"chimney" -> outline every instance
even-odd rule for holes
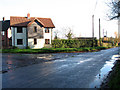
[[[5,21],[5,17],[3,17],[3,21]]]
[[[28,19],[30,19],[30,13],[28,13],[27,16]]]

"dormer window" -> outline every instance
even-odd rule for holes
[[[45,33],[49,33],[49,28],[45,28]]]
[[[23,31],[22,32],[22,27],[17,27],[17,33],[22,33]]]
[[[35,25],[34,30],[34,32],[37,32],[37,27]]]

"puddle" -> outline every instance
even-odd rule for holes
[[[62,54],[9,54],[11,55],[7,54],[4,54],[2,57],[3,61],[2,64],[2,70],[0,70],[0,74],[2,72],[3,73],[4,72],[5,73],[11,70],[13,70],[17,68],[29,66],[34,64],[45,63],[53,63],[50,61],[61,61],[59,62],[64,61],[66,61],[65,57],[66,58],[67,58],[71,56],[71,57],[75,55],[76,55],[76,53],[72,54],[73,53],[64,53]]]
[[[100,71],[100,73],[96,75],[95,79],[89,86],[89,88],[100,88],[100,86],[103,81],[107,76],[112,69],[112,67],[113,67],[116,60],[118,60],[118,58],[116,58],[120,55],[113,55],[110,61],[106,61],[105,65],[103,67]]]

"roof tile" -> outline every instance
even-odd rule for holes
[[[32,17],[29,19],[26,18],[28,17],[21,17],[11,16],[10,19],[10,25],[13,26],[26,26],[31,22],[34,20],[39,20],[39,24],[40,23],[45,27],[49,27],[54,28],[55,27],[51,19],[49,18],[42,18]]]

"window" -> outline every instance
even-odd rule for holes
[[[17,39],[17,45],[23,45],[23,39]]]
[[[22,33],[22,27],[17,27],[17,33]]]
[[[45,28],[45,33],[49,33],[49,29],[47,28]]]
[[[45,39],[45,44],[50,44],[50,39]]]
[[[2,33],[3,37],[5,34],[5,32],[3,30]]]
[[[34,39],[34,45],[37,44],[37,39]]]
[[[37,32],[37,27],[35,25],[34,30],[34,32]]]

